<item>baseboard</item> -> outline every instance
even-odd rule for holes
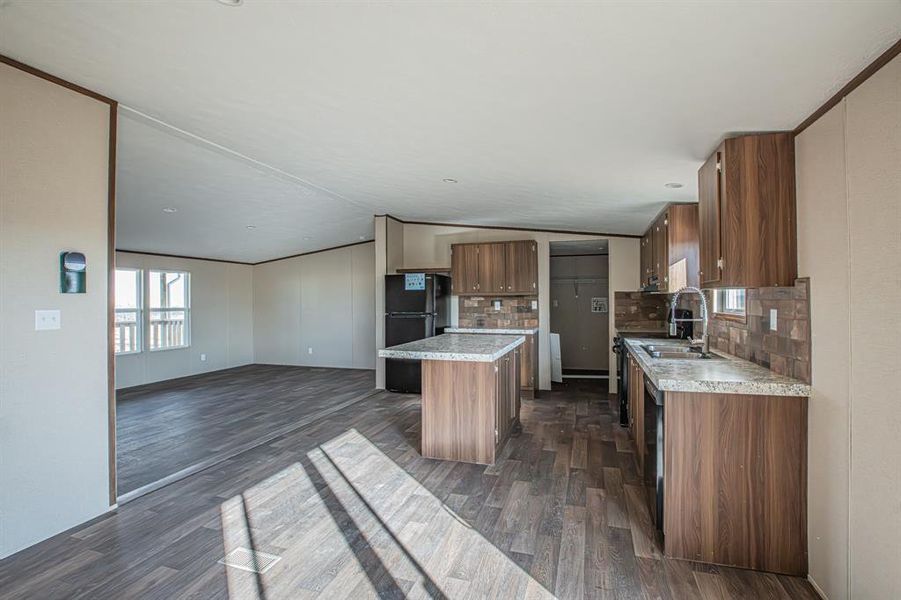
[[[829,600],[825,593],[812,577],[812,576],[808,574],[807,579],[813,588],[816,593],[824,600]]]

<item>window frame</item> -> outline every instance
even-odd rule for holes
[[[724,319],[745,323],[747,319],[747,288],[718,288],[713,290],[713,313],[714,317]],[[730,291],[742,291],[742,307],[741,312],[734,310],[722,309],[721,306],[724,300],[721,296]]]
[[[118,352],[117,345],[114,333],[114,357],[141,354],[144,350],[144,307],[145,303],[144,294],[144,269],[135,267],[122,267],[116,266],[114,275],[117,277],[119,272],[132,272],[135,278],[136,286],[136,299],[138,306],[135,308],[120,308],[114,304],[114,315],[123,314],[135,313],[135,350]],[[114,319],[114,327],[118,328],[118,322]]]
[[[184,343],[176,346],[152,347],[152,340],[150,335],[146,335],[146,346],[148,352],[162,352],[172,350],[181,350],[190,348],[192,340],[191,331],[191,286],[192,278],[190,272],[182,269],[169,269],[160,267],[147,269],[145,277],[146,283],[145,287],[146,311],[146,330],[150,331],[153,321],[153,313],[182,312],[184,315]],[[185,276],[185,308],[152,308],[150,300],[150,279],[154,273],[176,273]]]

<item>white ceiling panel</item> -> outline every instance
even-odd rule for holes
[[[792,129],[901,35],[901,3],[896,0],[840,2],[366,2],[273,2],[246,0],[241,7],[227,7],[214,0],[133,2],[34,2],[0,1],[0,52],[110,96],[139,111],[308,183],[314,191],[293,204],[277,194],[272,210],[282,228],[320,217],[325,197],[334,199],[332,218],[318,223],[330,246],[359,238],[357,215],[389,213],[405,219],[640,234],[665,202],[695,200],[697,168],[724,135],[734,132]],[[242,219],[269,212],[270,181],[250,194],[251,176],[236,174],[242,193],[225,193],[225,173],[217,184],[168,175],[174,161],[162,158],[123,168],[122,245],[150,244],[156,235],[129,221],[159,180],[171,180],[166,193],[204,207],[230,207]],[[273,256],[291,245],[279,235],[233,240],[229,256]],[[213,247],[207,236],[171,234],[187,254],[226,253],[226,243]],[[120,142],[123,156],[144,160],[125,135]],[[222,158],[221,168],[244,172],[246,162]],[[663,188],[666,182],[682,182],[682,189]],[[212,224],[222,211],[206,215]]]

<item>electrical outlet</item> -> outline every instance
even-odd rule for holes
[[[308,354],[311,355],[313,354],[313,349],[312,347],[308,347]]]
[[[494,310],[499,311],[501,310],[501,300],[494,300],[493,302],[493,306]]]
[[[778,329],[778,314],[777,309],[773,308],[769,312],[769,319],[770,323],[769,326],[770,330],[775,331]]]
[[[532,300],[531,303],[531,309],[533,310],[537,310],[538,308],[538,301],[536,300]]]
[[[61,328],[61,310],[35,310],[35,331],[50,330],[57,330]]]
[[[206,362],[207,358],[207,356],[205,353],[201,353],[203,354],[200,354],[200,361],[202,362]]]

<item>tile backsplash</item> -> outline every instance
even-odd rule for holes
[[[615,327],[619,330],[648,331],[665,330],[667,305],[665,303],[665,296],[638,292],[615,292],[614,297],[615,317]]]
[[[747,314],[744,321],[712,316],[709,322],[710,343],[713,348],[753,362],[777,373],[810,383],[810,334],[809,279],[797,279],[794,286],[748,289],[746,302]],[[616,328],[628,329],[635,323],[655,323],[657,315],[662,312],[664,321],[672,296],[663,294],[643,294],[636,292],[616,292]],[[698,295],[691,294],[680,297],[679,307],[691,309],[695,318],[701,315]],[[777,310],[776,330],[770,328],[770,309]],[[624,294],[624,315],[620,315],[620,294]],[[712,307],[712,291],[707,291],[708,304]],[[699,337],[701,324],[695,323],[695,335]],[[641,299],[632,298],[637,293]]]
[[[527,328],[538,327],[538,308],[532,309],[532,301],[537,302],[537,296],[495,297],[464,296],[458,298],[458,326],[462,328]],[[501,303],[500,310],[495,310],[492,303],[498,299]]]

